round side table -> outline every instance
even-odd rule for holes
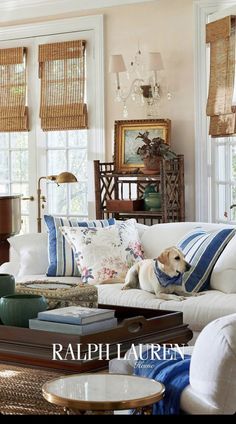
[[[134,376],[118,374],[84,374],[64,376],[52,380],[44,384],[42,388],[42,392],[45,399],[54,404],[62,406],[67,413],[73,412],[79,414],[84,414],[89,411],[95,412],[121,410],[132,409],[137,410],[142,414],[143,408],[153,404],[162,399],[165,391],[163,384],[151,379]]]

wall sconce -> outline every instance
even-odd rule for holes
[[[147,108],[147,116],[153,116],[153,109],[156,109],[157,114],[157,105],[160,100],[162,92],[158,78],[158,72],[164,69],[161,53],[157,52],[150,52],[148,55],[148,63],[146,72],[141,59],[141,52],[139,49],[130,65],[132,74],[133,70],[137,77],[132,82],[129,89],[121,88],[120,77],[120,73],[127,71],[122,54],[110,56],[109,72],[116,74],[116,100],[122,102],[123,102],[123,114],[124,118],[128,118],[128,111],[126,103],[130,96],[134,102],[135,101],[143,105],[146,104]],[[168,90],[167,95],[167,99],[170,100],[172,96]],[[129,72],[127,77],[130,78]]]
[[[42,222],[41,215],[41,202],[46,202],[46,197],[41,195],[41,181],[44,179],[48,181],[52,181],[54,182],[58,185],[66,183],[71,183],[78,182],[77,178],[71,173],[69,172],[63,172],[57,175],[44,176],[40,177],[38,181],[37,196],[37,205],[38,211],[37,222],[37,226],[38,232],[41,232],[41,220]]]

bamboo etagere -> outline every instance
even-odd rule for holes
[[[184,177],[184,159],[183,155],[178,155],[178,157],[170,160],[162,160],[160,164],[160,173],[154,175],[146,174],[142,172],[134,173],[117,173],[114,168],[114,162],[109,162],[103,163],[98,160],[94,161],[95,190],[96,204],[96,218],[101,219],[114,218],[123,220],[133,217],[139,222],[147,225],[151,225],[155,223],[176,222],[185,221]],[[143,199],[145,190],[149,184],[155,185],[161,197],[161,207],[157,210],[142,210],[126,210],[130,205],[130,200]],[[112,199],[117,201],[117,211],[114,207],[109,209],[109,205],[113,202],[107,202]],[[124,209],[121,204],[125,205]]]

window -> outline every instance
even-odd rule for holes
[[[235,218],[235,213],[233,205],[235,197],[235,190],[236,184],[234,167],[235,165],[235,137],[233,136],[235,132],[235,110],[233,98],[234,90],[235,60],[235,38],[236,22],[234,16],[229,15],[211,22],[206,25],[206,42],[210,47],[210,58],[208,62],[208,67],[210,71],[207,106],[207,114],[210,118],[209,127],[209,133],[211,137],[208,142],[212,145],[212,170],[211,174],[212,182],[212,216],[215,222],[232,222]]]
[[[213,220],[217,222],[225,222],[236,223],[236,207],[232,207],[236,204],[236,137],[229,137],[227,138],[217,138],[212,140],[212,144],[214,168],[214,180],[212,193],[214,194],[213,201],[214,206],[213,211]]]
[[[49,132],[46,134],[47,144],[47,175],[59,174],[62,170],[69,169],[77,178],[80,184],[62,185],[58,187],[54,184],[48,184],[48,193],[49,213],[56,215],[76,216],[80,216],[83,218],[88,216],[88,200],[87,155],[88,148],[87,137],[87,130],[81,130],[79,131],[67,131]]]
[[[229,208],[235,201],[235,137],[217,138],[213,138],[209,137],[209,119],[206,115],[206,106],[208,90],[209,72],[209,48],[205,45],[206,33],[206,23],[215,21],[230,15],[236,15],[235,1],[225,0],[223,2],[206,0],[205,2],[196,2],[195,7],[195,26],[196,30],[195,61],[196,66],[195,71],[195,135],[195,167],[196,221],[235,223],[236,217],[236,208]]]
[[[28,133],[23,133],[18,132],[14,133],[0,133],[0,195],[18,194],[21,193],[23,197],[29,197],[29,175],[28,170],[29,166],[28,153]],[[22,201],[22,232],[29,232],[29,210],[27,201]]]
[[[0,194],[21,194],[27,200],[22,200],[22,231],[36,231],[37,225],[37,182],[39,177],[55,174],[65,171],[75,174],[79,182],[74,184],[65,184],[58,187],[55,183],[42,181],[42,193],[45,197],[42,202],[43,212],[59,215],[95,218],[95,205],[93,179],[93,159],[99,159],[104,161],[104,153],[103,78],[103,54],[102,37],[103,25],[101,16],[88,17],[51,22],[45,24],[21,26],[7,29],[0,31],[0,48],[8,48],[20,46],[26,47],[28,52],[27,67],[27,105],[29,109],[30,132],[0,133]],[[73,40],[86,39],[86,101],[88,108],[89,129],[75,130],[62,130],[47,132],[41,130],[39,114],[40,100],[40,81],[38,77],[38,46],[43,44]]]

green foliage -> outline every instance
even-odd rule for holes
[[[144,144],[140,147],[137,150],[137,154],[143,159],[154,157],[161,157],[165,159],[172,159],[177,157],[176,152],[175,154],[172,150],[171,152],[169,145],[167,145],[163,139],[159,137],[155,137],[152,139],[149,138],[149,132],[147,131],[142,134],[143,133],[139,133],[139,135],[135,138],[140,138],[143,140]]]

